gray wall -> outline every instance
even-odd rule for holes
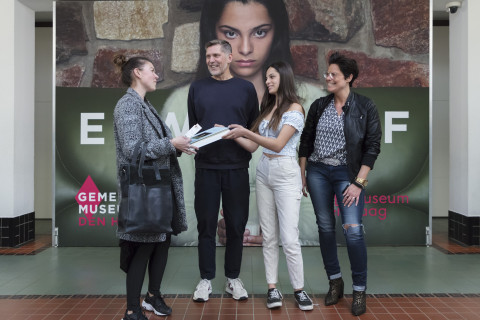
[[[34,169],[35,191],[35,203],[34,205],[37,219],[52,219],[52,180],[53,176],[52,167],[52,114],[53,110],[52,97],[53,82],[52,73],[52,63],[53,59],[52,52],[52,33],[53,31],[51,27],[37,27],[35,30],[35,165]]]
[[[432,85],[432,155],[432,185],[431,190],[432,194],[431,203],[432,217],[448,217],[449,199],[449,95],[449,26],[433,27]]]

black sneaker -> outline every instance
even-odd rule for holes
[[[162,316],[166,316],[171,314],[172,313],[172,309],[168,306],[166,304],[162,296],[160,295],[156,295],[150,296],[148,292],[147,293],[142,303],[142,307],[147,310],[149,311],[153,311],[156,315]]]
[[[300,291],[294,292],[294,296],[297,304],[300,309],[304,311],[311,310],[313,309],[313,303],[312,301],[304,290],[302,290]]]
[[[122,320],[148,320],[148,319],[143,313],[141,309],[137,310],[136,310],[131,314],[126,313],[129,311],[126,311],[124,316]]]
[[[278,289],[274,288],[270,289],[269,288],[267,295],[267,308],[271,309],[272,308],[277,308],[282,306],[282,303],[283,297],[281,293]]]

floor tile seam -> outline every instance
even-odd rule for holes
[[[457,312],[455,308],[450,309],[454,312],[452,313],[454,313],[463,318],[464,318],[461,313]]]
[[[193,301],[193,293],[190,297],[189,301],[185,310],[185,312],[182,319],[187,320],[187,312],[190,308],[190,305],[192,305],[196,303],[196,302]],[[203,316],[203,311],[204,307],[203,305],[201,317]]]
[[[368,294],[368,298],[374,298],[378,299],[385,298],[407,298],[411,299],[426,298],[475,298],[480,297],[480,293],[460,293],[457,292],[453,293],[388,293]],[[0,295],[0,299],[4,299],[8,298],[15,299],[44,299],[49,298],[53,299],[62,298],[80,299],[95,298],[102,299],[121,298],[125,298],[126,294],[67,294],[51,295],[33,294],[23,295]],[[165,294],[166,298],[176,299],[177,298],[192,298],[192,294],[185,297],[185,294]],[[231,299],[231,295],[225,294],[220,297],[214,297],[209,299]],[[264,299],[264,294],[252,294],[251,298],[259,298]],[[312,296],[316,298],[323,298],[326,294],[317,294]],[[345,294],[346,298],[351,298],[352,294]],[[287,299],[293,297],[293,295],[286,295]],[[258,295],[261,297],[256,297]]]
[[[59,295],[49,295],[51,294],[43,295],[38,295],[32,294],[34,295],[0,295],[0,300],[4,299],[17,300],[27,300],[46,299],[50,300],[57,299],[79,299],[83,300],[87,298],[107,299],[126,298],[126,295],[122,294],[114,295],[107,295],[85,294]]]
[[[222,300],[221,298],[220,303],[219,311],[217,319],[220,320],[222,307],[223,305],[223,298]]]
[[[437,303],[439,302],[437,301],[433,301],[425,299],[425,300],[430,306],[431,307],[438,311],[437,308],[438,307],[433,304],[434,302]],[[455,297],[454,299],[456,299]]]
[[[424,293],[418,294],[369,294],[370,299],[374,298],[381,302],[381,299],[394,299],[391,301],[396,303],[400,306],[397,301],[394,300],[397,298],[408,298],[408,302],[412,303],[420,301],[428,303],[433,307],[435,307],[432,303],[438,303],[442,301],[433,301],[430,299],[440,298],[449,299],[473,299],[480,298],[480,294],[470,293],[465,294],[463,293],[432,293],[428,294]],[[80,294],[78,295],[0,295],[0,300],[33,300],[31,301],[40,300],[45,300],[45,302],[58,299],[65,299],[66,303],[69,299],[76,304],[82,303],[86,299],[104,300],[125,298],[127,296],[122,294],[116,295],[98,295]],[[210,298],[211,300],[220,299],[222,307],[224,297],[220,298]],[[168,299],[178,299],[180,294],[167,298]],[[252,302],[252,308],[255,308],[255,302]],[[191,304],[191,300],[189,300],[189,305]],[[346,299],[351,298],[347,296]],[[184,298],[183,294],[181,298]]]
[[[186,306],[185,311],[181,317],[182,317],[182,320],[187,320],[186,315],[187,317],[187,312],[189,304],[190,306],[190,301],[187,305],[187,308]],[[167,320],[171,317],[167,316]],[[171,308],[174,310],[175,310],[175,307]]]
[[[14,249],[16,248],[10,249],[11,248],[5,249],[5,253],[0,251],[0,256],[3,255],[34,255],[39,253],[51,247],[51,245],[47,244],[48,245],[38,247],[30,248]],[[2,250],[3,252],[3,247]]]

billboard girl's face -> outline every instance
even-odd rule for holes
[[[217,38],[226,40],[231,44],[233,52],[233,60],[230,67],[231,71],[237,76],[245,79],[249,79],[260,76],[263,77],[263,73],[262,68],[269,55],[274,35],[274,26],[266,8],[263,5],[256,2],[251,2],[244,4],[235,1],[227,3],[219,20],[216,26]]]

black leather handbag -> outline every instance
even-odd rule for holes
[[[171,225],[172,221],[174,206],[174,201],[172,193],[171,176],[169,168],[165,167],[161,167],[153,161],[145,161],[146,147],[146,141],[139,141],[135,147],[133,156],[130,163],[120,168],[120,180],[122,197],[121,199],[118,218],[118,231],[122,233],[138,234],[157,233],[171,233],[172,229]]]

